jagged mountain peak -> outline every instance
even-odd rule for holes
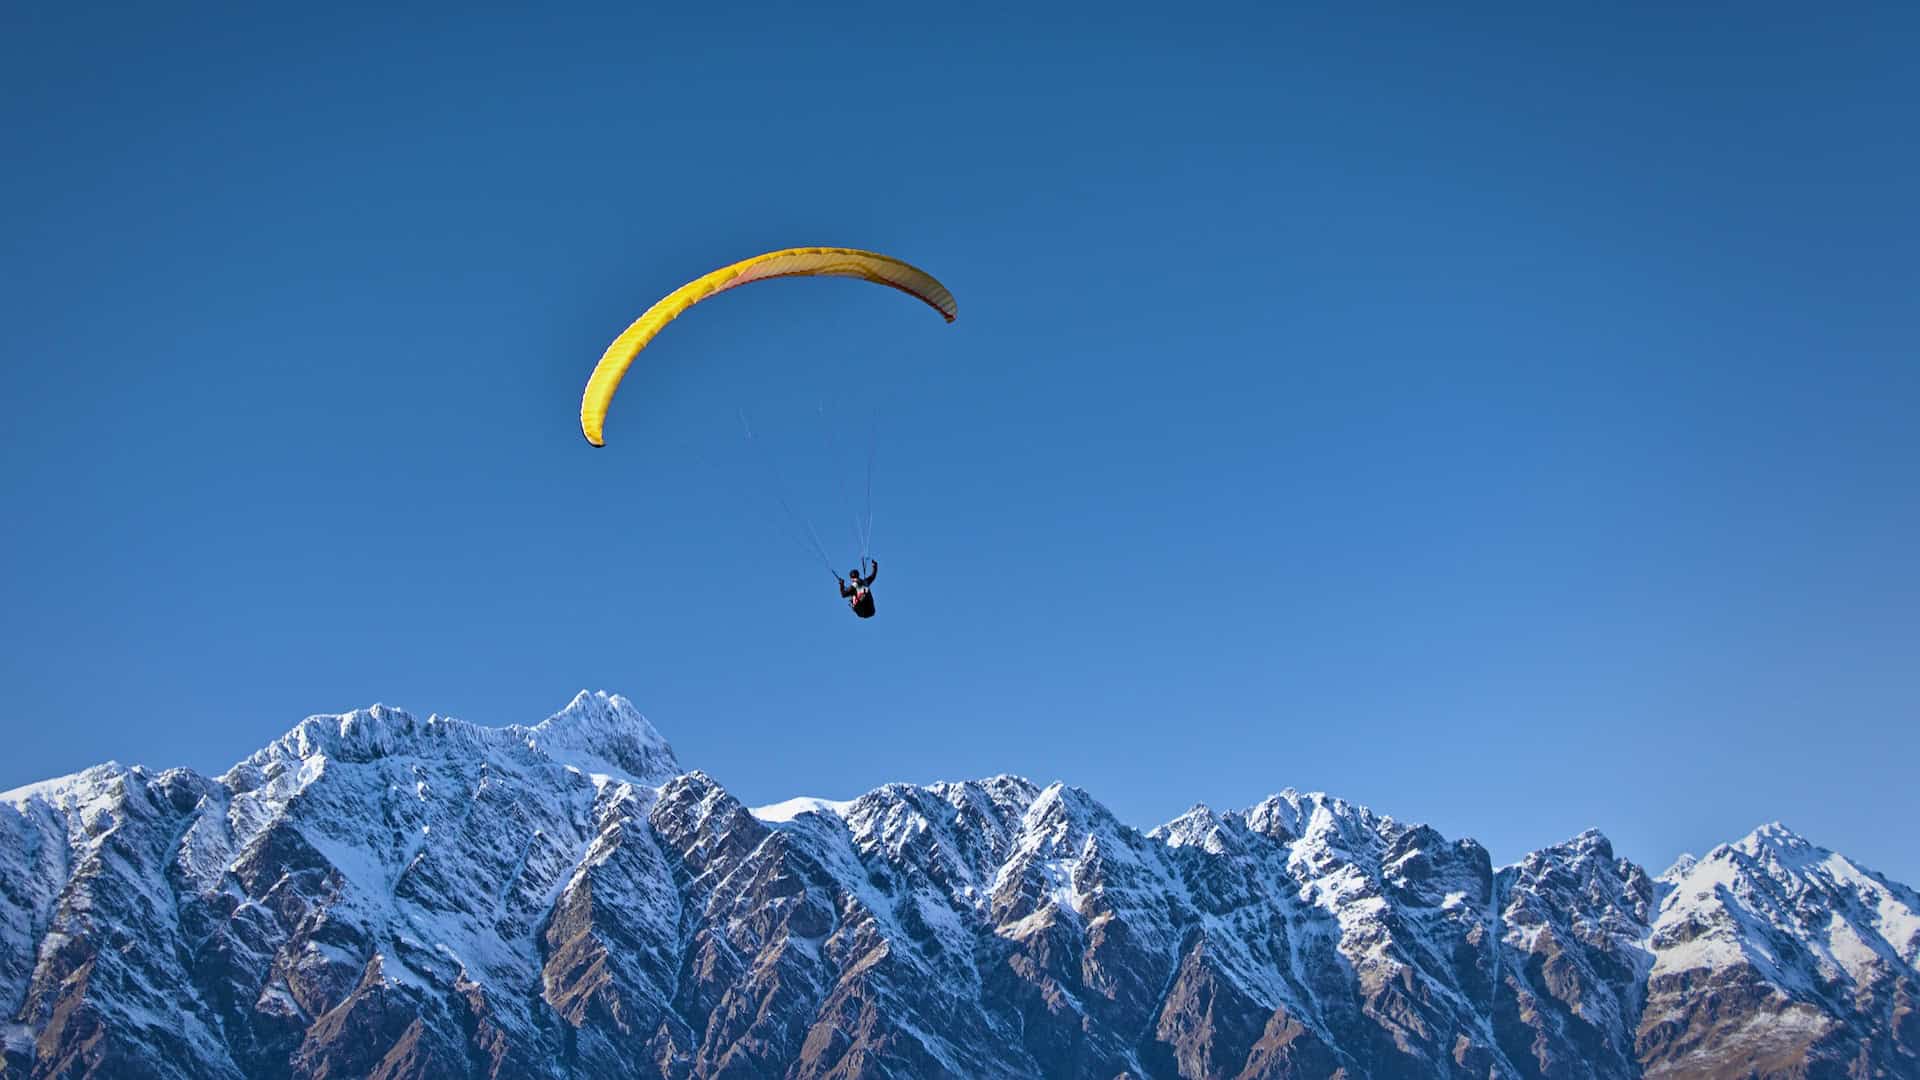
[[[1024,778],[1007,773],[981,779],[960,781],[939,781],[927,784],[886,783],[844,803],[833,803],[858,831],[896,832],[903,829],[925,830],[935,820],[948,820],[963,817],[980,819],[1003,831],[1016,827],[1042,792],[1040,788]]]
[[[987,777],[965,781],[944,781],[929,785],[930,790],[939,792],[951,802],[972,798],[976,794],[989,798],[997,807],[1028,806],[1040,795],[1041,787],[1025,777],[1008,773],[1000,773]]]
[[[235,766],[234,770],[256,770],[320,760],[366,761],[415,748],[422,731],[443,725],[464,730],[467,726],[457,721],[444,722],[433,716],[422,722],[406,711],[378,703],[342,713],[312,715]]]
[[[322,775],[328,762],[359,763],[410,755],[432,758],[485,758],[489,753],[515,755],[527,752],[583,772],[655,786],[682,770],[670,745],[624,696],[582,690],[561,710],[537,724],[488,727],[433,713],[422,720],[406,710],[379,704],[342,713],[313,715],[232,768],[220,780],[239,790],[249,790],[291,772],[299,774],[301,787]]]
[[[562,709],[527,729],[530,734],[552,737],[607,737],[627,739],[648,743],[665,744],[665,739],[628,698],[618,694],[581,689]]]
[[[1920,1075],[1920,1032],[1909,1017],[1920,990],[1920,895],[1798,835],[1779,822],[1771,822],[1733,843],[1720,845],[1698,860],[1684,858],[1662,876],[1659,909],[1647,935],[1651,958],[1641,1043],[1643,1059],[1664,1067],[1687,1059],[1712,1041],[1765,1040],[1771,1060],[1803,1066],[1800,1074],[1820,1074],[1805,1064],[1856,1055],[1854,1072],[1861,1075]],[[1896,1011],[1883,1029],[1848,1018],[1868,1000]],[[1727,1016],[1733,1000],[1745,1006]]]
[[[1300,838],[1310,833],[1352,835],[1379,832],[1393,820],[1364,806],[1321,791],[1304,792],[1289,787],[1267,797],[1242,813],[1243,819],[1256,831],[1279,837]]]
[[[1290,846],[1291,858],[1323,870],[1339,865],[1351,865],[1367,875],[1376,874],[1389,849],[1406,829],[1391,817],[1324,792],[1302,792],[1289,788],[1260,802],[1239,816],[1250,830]]]
[[[1816,847],[1782,822],[1774,821],[1762,825],[1732,844],[1723,846],[1754,857],[1772,856],[1798,863],[1808,858],[1815,858],[1829,853]]]
[[[1219,843],[1218,838],[1224,827],[1224,819],[1205,803],[1196,803],[1191,807],[1176,817],[1156,827],[1149,832],[1149,837],[1173,847],[1204,845],[1210,842]]]
[[[1674,895],[1722,889],[1748,891],[1757,888],[1794,893],[1826,890],[1834,877],[1833,866],[1847,860],[1827,849],[1816,845],[1778,821],[1761,825],[1741,839],[1715,846],[1700,858],[1683,860],[1661,880],[1674,888]]]
[[[192,807],[207,791],[211,783],[188,768],[174,768],[156,772],[142,766],[108,762],[62,777],[17,788],[0,795],[0,804],[9,804],[25,814],[38,805],[41,812],[57,815],[69,821],[69,839],[77,848],[92,845],[130,819],[146,819],[179,812]]]
[[[1587,829],[1572,837],[1526,856],[1521,862],[1556,861],[1566,863],[1576,863],[1586,860],[1594,859],[1611,864],[1616,858],[1614,849],[1609,838],[1598,829]]]
[[[1682,852],[1671,865],[1655,879],[1662,883],[1670,883],[1681,878],[1699,862],[1699,858],[1690,852]]]
[[[84,799],[104,788],[132,770],[118,761],[110,760],[66,775],[23,785],[0,793],[0,802],[23,804],[29,801],[38,800],[57,805],[77,799]]]
[[[1109,811],[1082,788],[1055,781],[1042,788],[1028,806],[1023,822],[1023,831],[1061,830],[1064,835],[1081,834],[1112,817]]]
[[[681,771],[679,760],[665,738],[625,696],[583,689],[560,711],[530,728],[513,728],[534,749],[594,772],[619,772],[641,783],[657,784]]]
[[[1595,850],[1604,849],[1610,858],[1612,849],[1609,839],[1598,828],[1588,828],[1570,839],[1569,843],[1583,850]]]

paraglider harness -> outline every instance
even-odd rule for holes
[[[840,579],[840,596],[849,600],[850,608],[860,618],[871,618],[875,613],[875,605],[870,589],[871,584],[877,577],[877,560],[872,560],[871,567],[863,575],[861,570],[849,571],[850,580]],[[862,559],[863,570],[869,566],[868,560]]]

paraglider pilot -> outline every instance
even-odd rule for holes
[[[852,611],[861,618],[871,618],[875,613],[875,606],[870,587],[877,576],[877,560],[872,560],[864,578],[861,570],[849,570],[848,579],[840,579],[840,595],[849,601]],[[863,567],[867,567],[870,561],[862,559]]]

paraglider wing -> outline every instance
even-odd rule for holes
[[[584,393],[581,408],[581,429],[589,444],[604,446],[603,427],[612,396],[636,356],[669,322],[708,297],[751,282],[791,276],[831,276],[852,277],[898,289],[930,305],[950,323],[958,314],[952,292],[926,272],[886,255],[856,249],[813,247],[788,249],[759,255],[716,270],[676,289],[647,310],[608,347],[593,372]]]

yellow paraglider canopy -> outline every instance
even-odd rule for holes
[[[752,282],[790,276],[831,276],[852,277],[898,289],[934,307],[950,324],[958,314],[952,293],[930,274],[890,256],[849,248],[810,247],[780,250],[749,258],[706,274],[678,288],[651,306],[610,345],[594,369],[583,395],[580,418],[583,435],[592,446],[604,446],[603,425],[613,394],[635,357],[665,326],[692,306],[716,294]]]

